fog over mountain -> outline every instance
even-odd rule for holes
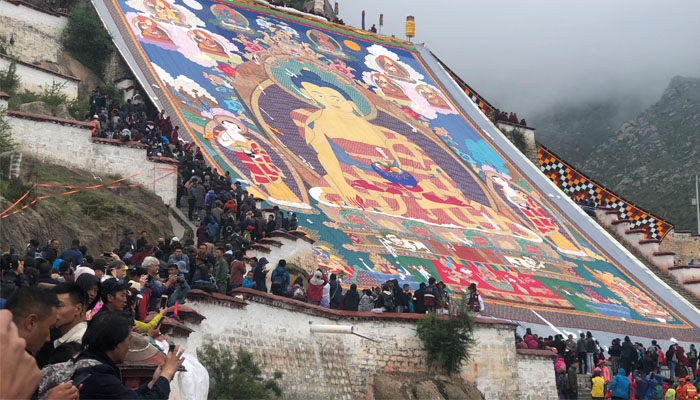
[[[378,23],[380,13],[384,14],[382,33],[403,38],[405,17],[412,14],[416,20],[416,42],[423,42],[467,82],[497,107],[518,112],[523,117],[534,116],[556,105],[595,102],[601,99],[617,99],[636,98],[642,110],[658,100],[674,75],[700,76],[700,25],[696,22],[700,11],[700,2],[693,0],[675,0],[669,3],[652,0],[603,0],[581,1],[533,0],[501,0],[493,2],[478,2],[459,0],[338,0],[341,18],[349,25],[361,27],[361,10],[366,10],[366,28]]]

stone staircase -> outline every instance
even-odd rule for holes
[[[650,261],[648,257],[644,255],[638,247],[634,246],[620,234],[618,230],[600,222],[600,226],[602,227],[622,245],[666,284],[682,296],[697,308],[700,309],[700,299],[695,294],[691,292],[668,271],[663,269],[654,263]],[[660,241],[646,240],[642,240],[639,242],[643,244],[646,242],[654,242],[658,243]],[[672,266],[666,268],[673,268]]]
[[[577,374],[578,386],[578,400],[592,400],[591,393],[591,382],[592,374]]]

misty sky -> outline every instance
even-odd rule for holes
[[[383,34],[404,38],[404,25],[407,14],[416,17],[416,42],[423,42],[454,71],[496,107],[517,112],[524,117],[561,102],[572,102],[610,96],[628,96],[643,97],[647,106],[656,101],[674,75],[700,77],[700,0],[588,0],[508,0],[486,1],[451,0],[338,0],[341,18],[349,25],[361,27],[361,10],[367,13],[367,28],[378,22],[380,13],[384,14]]]

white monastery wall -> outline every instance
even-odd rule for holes
[[[57,64],[63,47],[60,42],[62,32],[69,18],[61,15],[38,10],[21,2],[12,2],[5,0],[0,0],[0,35],[5,37],[7,42],[14,37],[14,45],[6,44],[7,51],[11,56],[21,57],[22,61],[29,63],[47,62]]]
[[[288,399],[360,399],[371,398],[369,387],[376,376],[387,373],[423,373],[429,376],[436,373],[426,362],[426,355],[415,332],[416,318],[360,315],[335,311],[322,311],[312,306],[266,294],[250,294],[246,292],[238,295],[246,298],[247,305],[243,306],[221,296],[215,298],[199,295],[189,298],[187,305],[206,317],[198,324],[187,324],[193,331],[187,339],[177,339],[191,353],[196,353],[196,349],[206,344],[215,344],[225,351],[235,352],[241,347],[252,353],[266,376],[270,376],[276,371],[282,372],[283,398]],[[541,355],[520,354],[516,352],[514,340],[515,326],[503,321],[476,323],[474,334],[478,341],[472,360],[463,366],[461,378],[474,383],[487,399],[557,399],[554,379],[553,358]],[[349,334],[310,333],[312,325],[352,325],[355,332],[375,341]]]

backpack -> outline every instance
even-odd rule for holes
[[[276,269],[273,274],[271,281],[271,292],[276,295],[284,295],[284,270],[280,271]]]
[[[384,309],[385,308],[386,312],[393,312],[394,308],[394,303],[393,294],[388,294],[382,293],[383,305]]]
[[[44,399],[50,390],[59,385],[70,380],[78,369],[96,366],[102,364],[102,363],[94,359],[82,359],[77,361],[71,360],[61,363],[47,365],[41,370],[42,374],[42,379],[37,391],[37,398]]]

